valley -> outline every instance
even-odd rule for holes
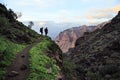
[[[79,24],[67,23],[62,24],[58,23],[51,22],[36,22],[34,26],[34,22],[30,21],[31,25],[26,22],[23,21],[23,23],[18,20],[18,16],[12,9],[8,9],[5,5],[0,3],[0,80],[120,80],[120,10],[116,16],[109,20],[101,23],[94,26],[90,25],[89,26],[85,25],[80,26]],[[47,27],[49,26],[53,26],[48,28],[48,34],[39,34],[39,28],[42,27]],[[64,10],[62,12],[68,13]],[[38,23],[41,25],[37,26]],[[44,30],[43,28],[43,32],[45,32]],[[99,15],[95,16],[96,17]]]

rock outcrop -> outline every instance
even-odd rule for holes
[[[105,21],[107,22],[103,22],[97,25],[94,30],[103,28],[106,24],[110,23],[112,21]]]

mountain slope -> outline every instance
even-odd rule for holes
[[[70,55],[66,55],[68,56],[64,58],[65,60],[63,62],[66,60],[70,63],[70,62],[74,64],[75,65],[70,67],[72,68],[65,67],[69,70],[73,72],[72,73],[66,74],[66,80],[70,79],[73,80],[111,80],[109,79],[115,80],[119,80],[120,78],[120,11],[117,16],[112,19],[110,23],[106,24],[102,29],[98,30],[95,31],[88,34],[86,34],[82,37],[77,40],[75,48],[74,48],[67,53]],[[67,64],[64,64],[64,66],[67,66]],[[65,70],[62,71],[65,72]],[[70,58],[67,58],[68,57]]]
[[[0,35],[5,35],[3,36],[10,40],[17,43],[32,43],[33,42],[41,36],[34,31],[30,29],[24,25],[20,22],[15,19],[18,19],[14,17],[18,17],[16,15],[11,9],[7,10],[7,9],[4,5],[0,4]]]
[[[16,14],[10,9],[8,9],[2,4],[0,4],[0,80],[5,80],[5,76],[7,71],[7,68],[12,62],[15,58],[18,52],[22,51],[28,44],[29,46],[29,43],[33,43],[35,41],[39,38],[42,37],[34,31],[30,29],[24,25],[20,22],[19,22],[16,20],[17,18]]]
[[[48,80],[52,80],[56,78],[60,71],[61,63],[62,62],[61,57],[61,51],[59,48],[49,37],[40,35],[26,26],[24,25],[20,22],[16,20],[17,18],[16,14],[10,9],[8,10],[4,5],[0,4],[0,80],[5,80],[5,77],[13,77],[11,78],[6,78],[12,80],[14,79],[19,80],[18,78],[14,78],[19,75],[20,77],[21,73],[19,71],[23,70],[23,71],[29,68],[31,72],[26,74],[29,75],[29,80],[38,79]],[[16,60],[15,67],[9,68],[12,69],[8,75],[7,74],[7,70],[10,66],[11,63],[14,63],[16,57],[18,60],[17,62]],[[42,41],[34,46],[34,47],[29,45],[36,43],[38,40]],[[22,67],[16,64],[19,64],[19,62],[22,63],[26,62]],[[23,54],[27,54],[27,56],[17,54],[21,52],[21,53]],[[21,74],[23,75],[21,78],[25,76],[25,75]],[[24,77],[22,80],[26,80]],[[17,55],[20,56],[19,57],[15,56]],[[16,71],[13,70],[18,70],[18,72]],[[30,62],[27,61],[31,60],[30,61]],[[21,51],[23,51],[22,53]],[[47,75],[47,79],[46,77]],[[26,47],[28,48],[25,48]],[[30,49],[31,48],[33,49]],[[31,56],[28,56],[29,55]],[[20,61],[19,59],[20,58]],[[50,63],[52,64],[49,64]],[[16,67],[17,66],[19,67]],[[41,74],[43,75],[40,75]]]

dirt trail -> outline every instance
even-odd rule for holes
[[[40,40],[38,41],[37,42],[32,44],[24,49],[22,52],[18,53],[15,60],[10,66],[8,69],[7,76],[6,75],[6,80],[27,80],[30,70],[29,67],[29,50],[35,45],[40,42]]]

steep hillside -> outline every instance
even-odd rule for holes
[[[17,21],[16,18],[17,20],[17,15],[10,9],[8,10],[4,5],[0,4],[0,35],[5,35],[3,36],[10,40],[17,43],[32,43],[33,42],[40,37],[40,35],[36,33],[36,32],[30,29],[24,25],[20,22]]]
[[[67,57],[65,55],[63,63],[64,66],[63,71],[64,72],[66,76],[66,80],[120,80],[120,11],[117,16],[112,19],[110,23],[106,24],[102,29],[94,31],[95,32],[89,33],[85,33],[83,37],[82,37],[77,40],[75,48],[71,49],[68,53]],[[72,63],[72,65],[68,65],[71,63]],[[66,61],[68,62],[66,65]],[[67,58],[68,56],[70,58]],[[69,70],[69,73],[66,72],[68,72]],[[68,67],[69,66],[71,67]],[[66,70],[67,68],[67,71]]]
[[[55,42],[56,40],[56,42],[64,53],[68,51],[68,49],[73,48],[75,45],[76,40],[80,37],[83,36],[84,32],[89,32],[93,31],[93,30],[95,26],[88,26],[84,25],[80,27],[75,27],[65,30],[62,32],[57,36]]]
[[[15,13],[10,9],[8,10],[4,5],[0,4],[0,80],[5,80],[5,76],[7,71],[7,68],[15,58],[16,54],[24,49],[28,44],[28,43],[32,43],[39,38],[40,38],[40,34],[39,36],[35,31],[33,31],[25,26],[20,22],[17,21],[16,18],[17,17]],[[21,44],[18,44],[19,43]]]
[[[62,61],[61,58],[61,51],[57,45],[48,37],[46,36],[42,36],[27,27],[20,22],[16,20],[17,18],[16,14],[10,9],[8,10],[4,5],[0,4],[0,80],[26,80],[27,77],[28,79],[29,80],[39,80],[37,79],[44,80],[53,80],[57,79],[57,75],[58,77],[61,70]],[[22,74],[20,73],[24,73],[26,70],[27,74]],[[22,63],[27,62],[24,64]],[[21,79],[20,77],[22,75]],[[17,63],[18,62],[20,63]],[[27,63],[29,64],[26,64]]]

